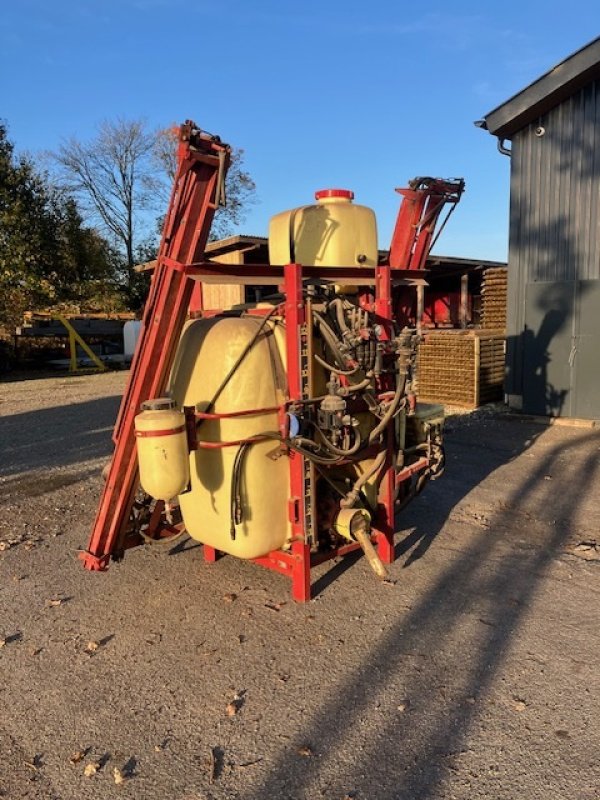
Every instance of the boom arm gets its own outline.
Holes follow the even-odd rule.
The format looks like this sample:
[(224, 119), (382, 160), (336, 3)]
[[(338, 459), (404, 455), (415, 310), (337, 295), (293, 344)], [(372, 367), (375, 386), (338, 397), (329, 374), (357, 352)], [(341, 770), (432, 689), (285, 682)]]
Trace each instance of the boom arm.
[(127, 388), (122, 401), (113, 436), (115, 448), (87, 550), (80, 555), (88, 570), (106, 570), (111, 556), (119, 556), (126, 547), (140, 542), (127, 540), (129, 520), (139, 481), (133, 421), (143, 401), (163, 395), (172, 367), (176, 348), (187, 314), (195, 283), (186, 272), (186, 265), (202, 259), (215, 210), (223, 199), (224, 178), (229, 164), (230, 148), (215, 137), (203, 132), (190, 120), (179, 128), (178, 168), (163, 231), (156, 267), (144, 313), (140, 335)]
[(439, 217), (445, 205), (450, 204), (448, 214), (438, 232), (438, 236), (462, 195), (465, 184), (463, 179), (452, 179), (444, 180), (427, 177), (418, 177), (409, 182), (409, 187), (395, 190), (403, 197), (391, 242), (388, 265), (394, 268), (421, 270), (425, 268), (425, 263), (434, 242), (433, 237)]

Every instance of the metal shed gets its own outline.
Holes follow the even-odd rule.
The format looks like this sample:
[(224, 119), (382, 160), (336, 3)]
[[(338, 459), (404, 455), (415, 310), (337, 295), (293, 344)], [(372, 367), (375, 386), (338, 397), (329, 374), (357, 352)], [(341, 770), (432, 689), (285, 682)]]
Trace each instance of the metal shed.
[(582, 418), (600, 418), (600, 37), (572, 55), (475, 124), (497, 137), (499, 150), (511, 159), (506, 395), (510, 406), (525, 413)]

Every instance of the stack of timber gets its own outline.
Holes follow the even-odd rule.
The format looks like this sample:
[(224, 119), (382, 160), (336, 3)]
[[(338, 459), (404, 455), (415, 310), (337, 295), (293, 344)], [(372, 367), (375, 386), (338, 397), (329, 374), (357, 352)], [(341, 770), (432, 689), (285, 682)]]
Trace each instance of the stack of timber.
[(506, 330), (507, 302), (507, 267), (486, 269), (483, 273), (481, 293), (481, 327), (487, 330)]
[(125, 322), (136, 317), (132, 312), (107, 313), (78, 313), (80, 314), (54, 312), (26, 311), (24, 315), (24, 324), (16, 328), (16, 337), (44, 338), (49, 337), (68, 337), (69, 333), (60, 318), (67, 320), (79, 335), (86, 337), (102, 337), (121, 336)]
[(80, 336), (120, 336), (123, 331), (123, 327), (128, 320), (135, 319), (135, 315), (129, 311), (119, 312), (112, 314), (75, 314), (47, 311), (26, 311), (23, 315), (23, 324), (16, 329), (16, 336), (42, 337), (55, 336), (65, 337), (70, 334), (61, 321), (61, 319), (67, 319)]
[(503, 331), (465, 330), (428, 331), (419, 347), (417, 370), (419, 398), (425, 401), (475, 408), (484, 403), (502, 399), (504, 375), (506, 337)]

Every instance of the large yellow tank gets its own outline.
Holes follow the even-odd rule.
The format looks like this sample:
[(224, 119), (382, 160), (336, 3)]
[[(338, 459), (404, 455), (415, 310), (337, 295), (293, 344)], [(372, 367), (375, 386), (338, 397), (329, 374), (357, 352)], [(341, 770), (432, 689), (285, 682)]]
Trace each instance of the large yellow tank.
[(372, 209), (352, 203), (354, 195), (351, 191), (339, 189), (327, 189), (315, 193), (317, 203), (282, 212), (271, 218), (269, 229), (269, 262), (277, 265), (295, 262), (308, 266), (376, 266), (378, 257), (376, 217)]
[[(179, 500), (185, 526), (191, 537), (217, 549), (242, 558), (255, 558), (287, 545), (291, 528), (288, 518), (289, 474), (288, 456), (282, 454), (277, 440), (270, 440), (252, 444), (246, 452), (241, 473), (241, 494), (242, 522), (235, 526), (235, 540), (231, 536), (231, 477), (238, 446), (215, 449), (200, 449), (190, 454), (190, 490), (180, 495)], [(222, 317), (189, 322), (182, 336), (172, 375), (170, 393), (179, 406), (194, 406), (200, 411), (204, 411), (245, 348), (256, 334), (262, 320), (258, 317), (247, 316), (240, 318)], [(275, 407), (285, 401), (287, 389), (284, 366), (282, 324), (271, 319), (210, 408), (212, 413), (225, 413), (249, 409)], [(278, 416), (275, 411), (256, 415), (203, 421), (198, 430), (198, 439), (209, 442), (235, 441), (268, 431), (278, 432)]]

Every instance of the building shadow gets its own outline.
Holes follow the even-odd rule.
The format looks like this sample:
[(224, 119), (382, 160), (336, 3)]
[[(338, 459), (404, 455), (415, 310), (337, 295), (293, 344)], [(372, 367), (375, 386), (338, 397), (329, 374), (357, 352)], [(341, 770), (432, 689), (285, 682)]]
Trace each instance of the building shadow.
[[(469, 545), (456, 551), (423, 597), (381, 634), (377, 646), (366, 652), (359, 666), (347, 674), (335, 675), (329, 698), (307, 722), (275, 764), (260, 788), (252, 793), (253, 800), (308, 797), (324, 766), (349, 761), (343, 757), (354, 746), (352, 768), (328, 786), (328, 796), (343, 796), (349, 792), (379, 800), (420, 800), (440, 796), (440, 784), (448, 777), (448, 758), (462, 750), (479, 710), (479, 700), (492, 684), (535, 596), (545, 569), (565, 545), (577, 508), (595, 489), (599, 433), (586, 432), (543, 452), (525, 480), (503, 495), (503, 502), (488, 519), (486, 527), (469, 538)], [(528, 447), (522, 433), (531, 434), (528, 424), (517, 428), (502, 448), (500, 444), (516, 423), (500, 423), (493, 446), (482, 451), (482, 432), (480, 426), (452, 448), (457, 458), (479, 451), (479, 481), (492, 474), (498, 464), (506, 463)], [(456, 479), (441, 492), (427, 492), (411, 512), (416, 526), (440, 525), (476, 480), (459, 490)], [(352, 741), (364, 718), (371, 714), (376, 700), (385, 695), (385, 686), (400, 674), (411, 705), (407, 713), (387, 714), (386, 723), (367, 728), (359, 749)], [(551, 507), (554, 519), (530, 545), (522, 544), (523, 529), (520, 523), (531, 512), (543, 518)], [(570, 492), (559, 495), (547, 475), (563, 473), (566, 460), (577, 473), (577, 480), (570, 480)], [(318, 757), (299, 764), (296, 753), (307, 741)], [(410, 655), (425, 654), (416, 669), (410, 667)], [(470, 464), (461, 475), (471, 473)]]

